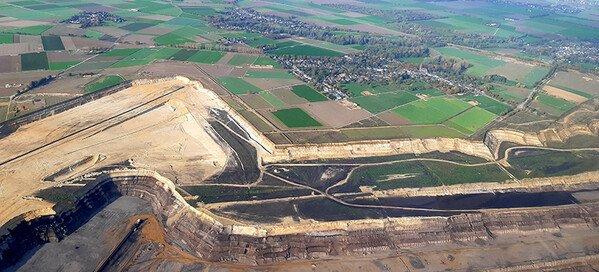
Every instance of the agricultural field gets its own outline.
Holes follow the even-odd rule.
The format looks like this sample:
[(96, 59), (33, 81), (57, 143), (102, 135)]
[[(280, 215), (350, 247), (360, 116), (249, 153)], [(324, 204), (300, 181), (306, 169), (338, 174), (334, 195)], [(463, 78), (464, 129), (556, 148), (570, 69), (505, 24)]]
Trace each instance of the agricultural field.
[(438, 124), (443, 122), (454, 116), (455, 116), (471, 108), (472, 106), (466, 102), (453, 98), (435, 97), (427, 100), (417, 100), (394, 109), (393, 112), (405, 119), (409, 120), (413, 124)]
[(303, 98), (310, 102), (314, 102), (325, 101), (328, 99), (325, 96), (315, 90), (311, 87), (307, 85), (297, 85), (292, 87), (292, 92), (298, 96)]
[(84, 89), (86, 93), (90, 93), (109, 88), (117, 85), (123, 82), (124, 80), (121, 76), (115, 75), (108, 75), (92, 82), (91, 82), (84, 86)]
[(445, 57), (459, 59), (473, 65), (465, 71), (467, 74), (479, 77), (490, 75), (499, 75), (504, 77), (511, 81), (520, 83), (526, 87), (531, 88), (538, 82), (544, 78), (550, 71), (549, 67), (534, 64), (513, 58), (499, 57), (500, 56), (493, 57), (493, 52), (486, 52), (486, 53), (451, 47), (435, 48), (435, 50)]
[(21, 60), (21, 70), (24, 71), (39, 70), (43, 70), (48, 69), (48, 61), (47, 56), (45, 52), (41, 52), (39, 53), (29, 53), (23, 54), (20, 56)]
[(290, 128), (295, 128), (314, 127), (323, 126), (319, 122), (312, 117), (303, 110), (299, 108), (291, 108), (287, 109), (283, 109), (273, 112), (273, 115), (279, 120), (286, 126)]
[(344, 55), (345, 53), (338, 51), (332, 50), (325, 48), (297, 42), (293, 41), (285, 41), (276, 44), (276, 48), (269, 53), (276, 55), (297, 55), (301, 56), (330, 57), (336, 57)]
[(467, 16), (453, 16), (451, 17), (426, 21), (423, 24), (430, 26), (466, 33), (475, 33), (506, 38), (509, 38), (523, 36), (524, 34), (516, 31), (516, 27), (502, 24), (495, 26), (491, 26), (491, 22), (478, 18)]
[[(437, 137), (467, 137), (485, 126), (498, 116), (505, 114), (526, 98), (537, 82), (544, 78), (551, 70), (537, 56), (527, 57), (517, 49), (499, 48), (478, 49), (455, 45), (433, 48), (428, 56), (400, 57), (402, 62), (411, 64), (412, 69), (438, 55), (462, 60), (473, 65), (465, 73), (480, 78), (494, 74), (505, 76), (509, 82), (490, 84), (484, 92), (449, 95), (447, 91), (425, 79), (416, 79), (401, 83), (356, 81), (346, 81), (338, 87), (348, 97), (343, 99), (324, 90), (322, 86), (303, 78), (280, 59), (287, 58), (336, 58), (369, 52), (369, 46), (357, 40), (339, 41), (321, 39), (315, 36), (283, 35), (279, 38), (249, 29), (226, 29), (213, 26), (208, 17), (218, 15), (231, 6), (221, 3), (183, 4), (154, 1), (127, 1), (117, 0), (99, 4), (83, 0), (77, 3), (38, 1), (20, 1), (3, 4), (6, 10), (0, 13), (11, 18), (0, 20), (0, 46), (11, 45), (0, 58), (8, 64), (0, 69), (1, 73), (31, 71), (52, 73), (97, 74), (110, 75), (77, 87), (86, 92), (100, 89), (122, 80), (136, 78), (133, 71), (138, 70), (141, 76), (146, 68), (173, 62), (200, 69), (214, 79), (221, 95), (243, 106), (239, 110), (263, 130), (293, 128), (306, 127), (315, 130), (339, 129), (327, 136), (290, 138), (300, 141), (321, 141)], [(488, 35), (500, 38), (517, 39), (529, 33), (525, 39), (534, 40), (525, 24), (556, 25), (555, 21), (534, 17), (543, 14), (533, 9), (527, 12), (490, 3), (480, 4), (464, 9), (457, 3), (424, 3), (409, 1), (391, 3), (381, 2), (364, 5), (379, 8), (425, 11), (437, 17), (433, 19), (417, 20), (412, 23), (451, 32)], [(279, 3), (270, 2), (257, 6), (251, 1), (241, 1), (239, 7), (253, 7), (262, 12), (294, 15), (299, 20), (322, 27), (335, 27), (331, 35), (350, 36), (356, 31), (378, 35), (405, 37), (389, 18), (346, 10), (328, 5), (298, 1)], [(535, 98), (532, 107), (550, 115), (563, 113), (582, 100), (597, 96), (597, 77), (572, 71), (559, 71), (546, 85), (546, 90)], [(84, 10), (106, 10), (123, 18), (123, 22), (113, 22), (81, 29), (59, 23), (57, 18), (65, 19)], [(555, 20), (568, 22), (565, 28), (539, 29), (557, 35), (577, 25), (591, 25), (588, 20), (569, 16), (558, 16)], [(299, 120), (290, 120), (288, 112), (300, 114)], [(504, 19), (519, 15), (517, 23)]]
[(237, 94), (258, 93), (262, 91), (261, 89), (247, 82), (240, 78), (232, 77), (223, 77), (218, 79), (220, 84), (223, 85), (226, 89), (235, 94)]

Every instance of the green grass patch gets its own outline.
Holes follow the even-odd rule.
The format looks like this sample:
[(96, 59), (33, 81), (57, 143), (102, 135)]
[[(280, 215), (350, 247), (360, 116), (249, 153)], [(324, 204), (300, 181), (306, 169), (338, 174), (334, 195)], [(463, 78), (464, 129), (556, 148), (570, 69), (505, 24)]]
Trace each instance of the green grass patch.
[(451, 47), (444, 47), (440, 48), (435, 49), (444, 56), (451, 58), (455, 58), (463, 60), (473, 65), (466, 72), (471, 75), (478, 76), (484, 76), (487, 72), (489, 70), (493, 68), (499, 67), (505, 64), (505, 62), (500, 60), (493, 59), (486, 56), (465, 50), (460, 49)]
[(348, 139), (356, 141), (363, 140), (397, 139), (402, 138), (435, 138), (439, 137), (452, 138), (464, 138), (466, 135), (452, 128), (450, 128), (444, 125), (419, 125), (417, 126), (385, 127), (377, 127), (365, 129), (346, 129), (342, 130), (342, 134), (346, 136)]
[(121, 27), (119, 28), (133, 32), (134, 32), (147, 28), (157, 25), (155, 23), (141, 22), (134, 22)]
[(441, 123), (450, 118), (466, 110), (471, 107), (469, 104), (463, 101), (451, 98), (439, 97), (435, 97), (427, 100), (419, 100), (400, 106), (392, 111), (414, 124), (436, 124)]
[(539, 93), (537, 97), (537, 101), (543, 105), (550, 107), (556, 110), (561, 114), (575, 107), (576, 103), (560, 98), (555, 97), (544, 93)]
[(24, 27), (13, 29), (7, 30), (3, 30), (3, 32), (8, 33), (20, 34), (25, 35), (40, 35), (49, 29), (53, 27), (52, 25), (39, 25), (35, 26)]
[(170, 57), (171, 60), (184, 61), (185, 61), (197, 52), (197, 50), (195, 50), (181, 49)]
[(85, 31), (85, 36), (89, 38), (96, 39), (100, 39), (104, 34), (98, 31), (90, 30), (89, 29)]
[(275, 55), (311, 56), (319, 56), (334, 57), (343, 56), (344, 53), (327, 49), (305, 44), (296, 44), (295, 45), (287, 46), (280, 47), (270, 52)]
[(254, 55), (249, 55), (235, 54), (228, 62), (229, 65), (240, 66), (254, 63), (257, 59), (258, 57)]
[(64, 61), (60, 62), (50, 62), (49, 65), (49, 70), (64, 70), (73, 66), (79, 63), (79, 61)]
[(280, 64), (274, 60), (267, 56), (259, 56), (252, 64), (252, 65), (261, 66), (271, 66), (274, 68), (281, 68)]
[(374, 114), (403, 105), (419, 99), (415, 95), (408, 92), (402, 91), (397, 91), (395, 92), (383, 93), (365, 96), (355, 97), (350, 99), (350, 100), (366, 110)]
[(14, 42), (14, 35), (12, 34), (0, 34), (0, 44), (10, 44)]
[(122, 59), (124, 60), (120, 60), (110, 66), (110, 68), (119, 68), (137, 66), (141, 66), (146, 65), (152, 62), (152, 60), (150, 59)]
[(292, 92), (298, 96), (303, 98), (309, 101), (310, 102), (315, 102), (324, 101), (328, 100), (327, 97), (315, 90), (311, 87), (307, 85), (303, 84), (305, 85), (296, 85), (291, 88)]
[(114, 57), (125, 57), (130, 55), (138, 51), (140, 49), (136, 48), (122, 48), (120, 49), (112, 49), (109, 51), (102, 54), (103, 56)]
[(460, 96), (460, 99), (467, 101), (476, 101), (478, 104), (478, 106), (484, 109), (497, 115), (501, 115), (509, 111), (512, 108), (508, 105), (485, 95), (477, 95), (469, 94), (467, 95)]
[(350, 82), (351, 83), (346, 83), (342, 85), (342, 88), (350, 93), (351, 96), (363, 96), (362, 92), (369, 92), (374, 93), (374, 89), (369, 85), (365, 84)]
[(282, 79), (293, 79), (294, 77), (293, 75), (284, 70), (250, 70), (246, 72), (245, 76), (251, 78), (263, 78)]
[(537, 150), (532, 149), (528, 151), (510, 155), (508, 161), (511, 167), (508, 169), (518, 178), (522, 178), (545, 177), (573, 175), (589, 171), (594, 171), (599, 170), (599, 165), (597, 162), (599, 159), (599, 152), (593, 151), (576, 151), (572, 152), (564, 151), (559, 151)]
[(493, 36), (505, 38), (509, 38), (523, 36), (524, 34), (517, 32), (513, 26), (506, 25), (502, 24), (498, 27), (493, 27), (489, 26), (489, 22), (478, 18), (466, 16), (454, 16), (446, 18), (438, 19), (431, 21), (424, 21), (424, 23), (435, 27), (440, 27), (464, 33), (473, 33), (484, 34), (488, 36)]
[(285, 103), (282, 100), (275, 96), (271, 93), (267, 91), (263, 91), (259, 93), (262, 98), (264, 99), (275, 108), (278, 109), (284, 108), (285, 107)]
[(320, 123), (303, 110), (299, 108), (291, 108), (287, 109), (283, 109), (273, 112), (273, 115), (281, 121), (285, 125), (290, 128), (313, 127), (322, 126)]
[(180, 49), (174, 48), (170, 48), (166, 47), (168, 48), (161, 48), (148, 56), (147, 58), (152, 60), (161, 59), (163, 60), (170, 59), (172, 56), (180, 51)]
[(455, 129), (465, 134), (469, 135), (475, 132), (484, 127), (495, 119), (496, 115), (486, 110), (479, 107), (472, 107), (466, 111), (446, 121), (446, 125)]
[(225, 54), (225, 53), (217, 51), (198, 50), (198, 51), (187, 59), (187, 61), (197, 62), (198, 63), (213, 64), (219, 61)]
[(344, 25), (345, 26), (350, 25), (354, 25), (358, 24), (358, 22), (351, 20), (343, 18), (335, 18), (331, 19), (327, 18), (322, 17), (324, 18), (318, 18), (325, 21), (340, 25)]
[(30, 53), (22, 54), (20, 55), (21, 61), (21, 70), (23, 71), (38, 70), (45, 70), (49, 68), (47, 56), (46, 52), (40, 52), (36, 53)]
[(110, 75), (103, 77), (93, 82), (89, 83), (84, 86), (85, 93), (90, 93), (109, 88), (117, 85), (123, 82), (124, 82), (124, 80), (121, 76), (115, 75)]
[(176, 45), (195, 42), (195, 37), (203, 32), (196, 28), (187, 26), (178, 29), (171, 32), (154, 38), (154, 42), (158, 45)]
[(360, 186), (372, 186), (376, 190), (385, 190), (401, 188), (416, 188), (479, 182), (496, 182), (508, 180), (509, 176), (498, 166), (494, 164), (479, 166), (465, 166), (452, 164), (444, 162), (428, 161), (412, 161), (408, 162), (400, 162), (382, 165), (367, 166), (356, 169), (350, 176), (348, 180), (349, 187), (357, 188)]
[(247, 82), (240, 78), (234, 77), (222, 77), (218, 79), (219, 83), (232, 93), (237, 94), (258, 93), (262, 91), (262, 89)]
[(550, 69), (551, 68), (545, 67), (539, 67), (534, 69), (525, 75), (525, 76), (522, 83), (523, 83), (529, 88), (531, 88), (544, 78), (549, 73)]
[(65, 48), (60, 37), (61, 36), (41, 36), (43, 47), (45, 51), (49, 51), (64, 50)]
[(568, 87), (561, 85), (557, 85), (551, 84), (549, 85), (569, 92), (579, 95), (588, 99), (590, 99), (594, 96), (590, 94), (583, 91), (578, 90)]

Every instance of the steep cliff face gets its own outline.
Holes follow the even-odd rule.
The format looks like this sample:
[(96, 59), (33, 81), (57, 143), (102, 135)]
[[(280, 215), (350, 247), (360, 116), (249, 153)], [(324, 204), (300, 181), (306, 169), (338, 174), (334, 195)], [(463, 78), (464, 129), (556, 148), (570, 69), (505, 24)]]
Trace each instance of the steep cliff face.
[(592, 120), (585, 124), (565, 124), (561, 123), (555, 125), (550, 128), (542, 130), (536, 133), (526, 132), (509, 129), (503, 129), (491, 130), (485, 135), (484, 142), (491, 152), (494, 158), (498, 158), (504, 154), (500, 154), (502, 143), (511, 143), (524, 146), (546, 146), (552, 142), (563, 142), (573, 137), (583, 135), (592, 135), (599, 136), (599, 120)]
[(265, 154), (262, 158), (264, 162), (293, 161), (297, 161), (313, 159), (324, 159), (375, 156), (382, 156), (402, 154), (420, 154), (432, 152), (448, 152), (455, 151), (474, 156), (480, 157), (488, 160), (492, 160), (493, 156), (484, 142), (450, 138), (432, 138), (430, 139), (386, 140), (362, 142), (337, 143), (306, 145), (278, 145), (271, 154)]
[[(22, 252), (33, 245), (49, 241), (51, 237), (61, 238), (82, 222), (77, 220), (114, 198), (123, 195), (138, 197), (149, 202), (156, 216), (165, 229), (168, 241), (189, 253), (207, 261), (222, 262), (234, 261), (243, 264), (255, 265), (291, 260), (327, 258), (337, 256), (357, 256), (367, 253), (396, 254), (396, 248), (455, 243), (468, 243), (488, 240), (505, 233), (545, 230), (556, 230), (563, 227), (576, 227), (595, 230), (599, 223), (599, 204), (583, 204), (537, 209), (492, 210), (446, 217), (406, 218), (394, 218), (382, 220), (365, 220), (302, 224), (295, 226), (262, 225), (256, 226), (223, 224), (209, 214), (191, 207), (176, 191), (173, 183), (154, 172), (142, 170), (112, 171), (99, 177), (92, 189), (70, 209), (64, 209), (60, 214), (24, 221), (18, 228), (12, 229), (1, 239), (2, 262), (9, 262), (16, 257), (11, 257), (17, 247)], [(35, 241), (19, 242), (16, 237), (43, 237)]]

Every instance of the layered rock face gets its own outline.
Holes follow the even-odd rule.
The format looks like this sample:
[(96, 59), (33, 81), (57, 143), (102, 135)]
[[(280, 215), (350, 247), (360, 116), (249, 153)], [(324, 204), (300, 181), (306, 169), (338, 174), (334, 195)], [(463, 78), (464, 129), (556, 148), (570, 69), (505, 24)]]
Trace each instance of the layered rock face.
[[(61, 230), (76, 224), (64, 218), (79, 218), (72, 215), (81, 216), (82, 212), (121, 195), (138, 197), (150, 202), (156, 216), (165, 229), (168, 241), (189, 253), (207, 261), (220, 262), (232, 262), (251, 265), (260, 265), (291, 260), (327, 258), (337, 256), (358, 256), (367, 253), (396, 254), (398, 248), (448, 244), (457, 242), (466, 243), (485, 241), (502, 234), (543, 230), (556, 230), (567, 227), (573, 227), (595, 231), (599, 224), (599, 204), (591, 203), (537, 209), (483, 210), (478, 213), (462, 214), (448, 217), (398, 218), (375, 220), (340, 221), (328, 223), (299, 224), (295, 226), (262, 225), (256, 226), (223, 224), (210, 214), (191, 207), (175, 190), (174, 183), (152, 171), (138, 170), (114, 171), (100, 177), (86, 195), (78, 201), (75, 207), (52, 217), (42, 217), (26, 223), (37, 227), (20, 231), (17, 236), (14, 230), (2, 238), (3, 262), (7, 252), (14, 252), (16, 237), (44, 237), (38, 243), (48, 241), (50, 236), (62, 236), (48, 233), (69, 233)], [(19, 246), (25, 248), (36, 241)]]
[(313, 159), (316, 158), (323, 159), (376, 156), (384, 156), (402, 154), (420, 154), (438, 151), (439, 152), (449, 152), (454, 151), (483, 158), (488, 160), (492, 160), (493, 156), (487, 147), (483, 142), (460, 139), (448, 138), (433, 138), (429, 139), (386, 140), (361, 142), (320, 144), (308, 145), (278, 145), (271, 154), (265, 154), (262, 158), (264, 162), (297, 161)]

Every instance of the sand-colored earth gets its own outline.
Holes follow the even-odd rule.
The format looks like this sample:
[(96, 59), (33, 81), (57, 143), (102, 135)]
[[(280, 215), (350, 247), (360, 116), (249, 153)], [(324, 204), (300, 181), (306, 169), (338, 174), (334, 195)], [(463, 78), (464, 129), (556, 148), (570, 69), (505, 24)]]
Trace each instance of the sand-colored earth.
[(206, 106), (221, 102), (213, 93), (202, 88), (199, 84), (182, 79), (170, 79), (165, 81), (140, 84), (64, 112), (21, 127), (15, 132), (0, 140), (0, 203), (4, 204), (0, 212), (0, 225), (20, 214), (37, 209), (50, 207), (52, 204), (30, 197), (37, 191), (57, 184), (42, 180), (91, 156), (99, 155), (103, 158), (90, 167), (86, 167), (85, 172), (105, 166), (125, 161), (132, 160), (134, 165), (158, 171), (178, 183), (194, 183), (220, 171), (227, 161), (228, 153), (214, 139), (205, 120), (208, 113)]
[(588, 99), (580, 95), (555, 87), (547, 85), (542, 88), (546, 92), (550, 95), (570, 101), (577, 103), (581, 103), (587, 100)]

